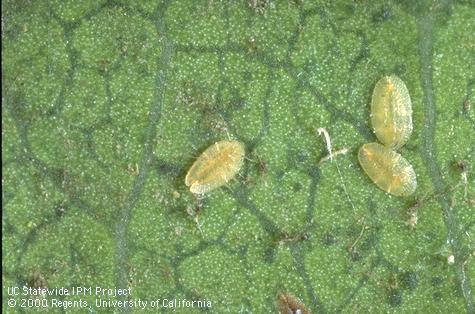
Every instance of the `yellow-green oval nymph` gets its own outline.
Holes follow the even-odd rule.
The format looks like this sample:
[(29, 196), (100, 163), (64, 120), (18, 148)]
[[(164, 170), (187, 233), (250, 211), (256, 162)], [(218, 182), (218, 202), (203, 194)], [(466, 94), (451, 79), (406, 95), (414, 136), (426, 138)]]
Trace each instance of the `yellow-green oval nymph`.
[(244, 144), (238, 141), (220, 141), (212, 145), (201, 154), (189, 170), (185, 178), (185, 184), (190, 187), (190, 192), (197, 194), (203, 194), (213, 190), (225, 184), (234, 177), (241, 168), (245, 154), (245, 148)]
[(381, 189), (396, 196), (407, 196), (413, 194), (417, 186), (416, 175), (411, 164), (399, 154), (389, 148), (386, 147), (377, 143), (369, 143), (363, 145), (360, 149), (358, 155), (358, 159), (361, 166), (365, 172), (376, 185)]
[(399, 77), (393, 75), (381, 78), (376, 84), (372, 95), (371, 112), (371, 119), (375, 134), (380, 141), (386, 146), (396, 150), (404, 145), (408, 140), (413, 130), (412, 119), (412, 110), (411, 101), (407, 87)]

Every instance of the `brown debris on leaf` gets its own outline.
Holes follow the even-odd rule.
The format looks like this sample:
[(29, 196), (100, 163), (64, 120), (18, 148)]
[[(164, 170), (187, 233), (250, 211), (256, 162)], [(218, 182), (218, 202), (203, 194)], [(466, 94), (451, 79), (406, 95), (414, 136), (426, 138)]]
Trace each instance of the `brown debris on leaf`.
[(41, 272), (37, 269), (33, 269), (31, 273), (28, 277), (28, 287), (30, 287), (36, 289), (40, 289), (47, 288), (47, 284), (46, 280)]
[(278, 295), (277, 302), (277, 306), (280, 314), (312, 314), (299, 299), (288, 293), (281, 293)]

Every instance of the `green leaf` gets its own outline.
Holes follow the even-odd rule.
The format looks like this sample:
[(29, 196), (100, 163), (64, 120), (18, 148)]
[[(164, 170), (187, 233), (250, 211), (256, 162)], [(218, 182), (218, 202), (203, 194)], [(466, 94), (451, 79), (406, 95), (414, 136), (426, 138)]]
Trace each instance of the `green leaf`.
[[(236, 2), (198, 1), (10, 1), (2, 1), (2, 66), (3, 274), (3, 299), (17, 301), (14, 309), (4, 300), (3, 311), (22, 311), (21, 302), (47, 302), (50, 312), (75, 311), (82, 304), (88, 312), (141, 312), (137, 304), (98, 306), (97, 301), (147, 301), (147, 311), (163, 311), (174, 305), (179, 312), (244, 313), (277, 312), (277, 295), (285, 292), (301, 300), (314, 313), (337, 312), (474, 313), (475, 265), (475, 34), (475, 7), (472, 1), (288, 1), (258, 0)], [(394, 197), (378, 189), (358, 165), (357, 150), (365, 143), (377, 141), (370, 124), (369, 104), (374, 85), (383, 75), (396, 74), (406, 83), (412, 99), (414, 130), (407, 144), (398, 151), (412, 164), (417, 175), (418, 188), (411, 197)], [(246, 144), (247, 158), (238, 176), (227, 185), (201, 197), (191, 194), (183, 182), (187, 171), (198, 155), (214, 142), (232, 137)], [(91, 294), (60, 296), (10, 296), (8, 288), (27, 286), (40, 289), (92, 287)], [(316, 130), (326, 128), (334, 151), (348, 149), (326, 161), (328, 143)], [(131, 290), (131, 295), (106, 296), (96, 293), (96, 287)]]

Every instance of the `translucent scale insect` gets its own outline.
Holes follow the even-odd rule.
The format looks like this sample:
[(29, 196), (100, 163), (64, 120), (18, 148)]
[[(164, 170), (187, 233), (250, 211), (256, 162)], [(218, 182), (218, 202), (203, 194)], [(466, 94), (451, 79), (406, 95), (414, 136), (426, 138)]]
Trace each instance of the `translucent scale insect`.
[(217, 142), (206, 149), (198, 158), (189, 170), (185, 178), (185, 184), (190, 187), (190, 192), (197, 194), (203, 194), (220, 187), (232, 179), (241, 168), (245, 154), (245, 148), (244, 144), (238, 141), (224, 141)]
[(358, 159), (362, 168), (376, 185), (383, 190), (396, 196), (407, 196), (413, 193), (417, 186), (416, 175), (411, 164), (399, 154), (389, 148), (386, 147), (377, 143), (369, 143), (363, 145), (360, 149), (358, 155)]
[(381, 143), (395, 150), (403, 146), (408, 140), (413, 130), (412, 119), (412, 112), (411, 101), (407, 87), (399, 77), (393, 75), (381, 78), (376, 84), (372, 95), (371, 112), (371, 119), (375, 134)]

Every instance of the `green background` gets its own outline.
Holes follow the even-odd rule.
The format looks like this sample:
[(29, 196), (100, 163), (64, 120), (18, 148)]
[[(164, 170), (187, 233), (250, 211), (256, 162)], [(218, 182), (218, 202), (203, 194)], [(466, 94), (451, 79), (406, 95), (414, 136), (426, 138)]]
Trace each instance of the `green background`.
[[(204, 312), (258, 313), (275, 312), (278, 292), (287, 292), (299, 298), (313, 313), (388, 312), (474, 313), (475, 251), (475, 4), (471, 1), (180, 1), (2, 1), (2, 184), (3, 300), (7, 300), (7, 286), (57, 287), (93, 286), (132, 288), (132, 298), (146, 300), (179, 298), (212, 300), (212, 307)], [(414, 131), (408, 143), (399, 150), (417, 172), (418, 188), (411, 197), (389, 196), (374, 185), (359, 166), (356, 153), (362, 144), (376, 140), (370, 126), (369, 105), (375, 82), (387, 74), (396, 74), (406, 83), (412, 99)], [(229, 137), (245, 142), (247, 158), (239, 175), (226, 186), (197, 199), (184, 185), (184, 176), (198, 155), (212, 143)], [(349, 148), (349, 152), (317, 165), (327, 152), (324, 139), (316, 133), (319, 127), (327, 128), (334, 149)], [(418, 218), (416, 226), (407, 225), (412, 215)], [(197, 309), (177, 309), (183, 313), (202, 312)], [(103, 312), (92, 306), (85, 312)], [(92, 305), (94, 297), (81, 297)], [(456, 164), (465, 161), (465, 170)], [(79, 300), (78, 295), (64, 300)]]

